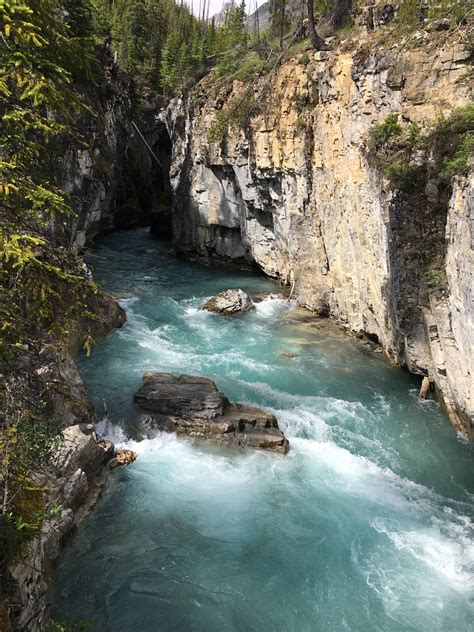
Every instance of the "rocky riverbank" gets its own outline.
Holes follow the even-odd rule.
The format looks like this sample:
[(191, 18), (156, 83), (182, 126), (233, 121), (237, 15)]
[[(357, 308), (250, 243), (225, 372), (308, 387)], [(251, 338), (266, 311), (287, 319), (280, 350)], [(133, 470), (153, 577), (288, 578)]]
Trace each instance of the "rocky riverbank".
[(65, 429), (63, 433), (63, 443), (50, 466), (35, 473), (33, 479), (36, 485), (48, 490), (45, 499), (46, 514), (39, 533), (28, 546), (28, 551), (22, 559), (10, 569), (14, 589), (12, 602), (15, 629), (32, 632), (41, 631), (48, 620), (47, 594), (48, 582), (54, 569), (54, 564), (66, 540), (78, 523), (93, 507), (107, 478), (107, 464), (114, 456), (114, 447), (112, 443), (97, 436), (93, 424), (76, 424)]
[[(96, 435), (93, 412), (71, 354), (81, 346), (85, 333), (79, 322), (76, 327), (69, 335), (69, 348), (47, 350), (41, 355), (31, 352), (24, 353), (22, 363), (6, 378), (9, 391), (25, 399), (29, 398), (43, 403), (43, 414), (58, 420), (64, 427), (59, 447), (48, 465), (35, 470), (30, 477), (30, 481), (41, 496), (42, 516), (39, 531), (26, 546), (26, 551), (8, 571), (7, 586), (12, 630), (41, 631), (48, 620), (47, 589), (55, 562), (65, 541), (78, 523), (93, 508), (108, 477), (108, 464), (116, 456), (113, 444)], [(111, 297), (98, 293), (94, 308), (96, 315), (92, 331), (96, 338), (123, 324), (126, 320), (125, 313)]]

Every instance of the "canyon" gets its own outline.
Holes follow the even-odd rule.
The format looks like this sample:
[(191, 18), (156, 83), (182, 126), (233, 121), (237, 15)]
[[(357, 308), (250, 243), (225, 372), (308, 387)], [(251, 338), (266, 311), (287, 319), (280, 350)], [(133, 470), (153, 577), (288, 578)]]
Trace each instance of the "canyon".
[[(334, 320), (350, 334), (381, 347), (386, 361), (422, 378), (426, 376), (457, 430), (473, 438), (474, 424), (474, 171), (454, 177), (445, 202), (434, 178), (429, 176), (415, 194), (399, 189), (369, 161), (370, 131), (394, 114), (405, 127), (416, 122), (424, 130), (440, 117), (472, 102), (472, 51), (458, 35), (424, 31), (384, 42), (375, 19), (375, 30), (362, 34), (360, 42), (342, 38), (328, 51), (298, 51), (252, 82), (235, 80), (219, 85), (212, 73), (168, 102), (150, 97), (138, 113), (133, 109), (129, 82), (116, 67), (109, 52), (106, 83), (90, 104), (99, 116), (84, 116), (80, 123), (89, 142), (81, 149), (66, 147), (58, 180), (75, 203), (76, 217), (71, 223), (70, 244), (78, 255), (107, 233), (150, 224), (155, 235), (172, 238), (173, 253), (188, 262), (226, 269), (259, 271), (283, 284), (293, 300), (315, 317)], [(53, 396), (50, 406), (65, 419), (66, 433), (93, 452), (93, 468), (87, 459), (58, 469), (46, 483), (62, 507), (60, 515), (50, 519), (42, 536), (33, 542), (28, 558), (13, 570), (20, 626), (39, 631), (47, 617), (47, 581), (65, 539), (97, 500), (112, 448), (88, 427), (96, 420), (74, 361), (84, 336), (79, 323), (67, 350), (30, 363), (44, 389), (53, 382), (72, 397)], [(98, 298), (95, 334), (97, 340), (125, 322), (124, 313), (113, 298)], [(271, 427), (279, 442), (275, 451), (287, 452), (288, 446), (279, 429)], [(375, 3), (375, 14), (384, 7)]]

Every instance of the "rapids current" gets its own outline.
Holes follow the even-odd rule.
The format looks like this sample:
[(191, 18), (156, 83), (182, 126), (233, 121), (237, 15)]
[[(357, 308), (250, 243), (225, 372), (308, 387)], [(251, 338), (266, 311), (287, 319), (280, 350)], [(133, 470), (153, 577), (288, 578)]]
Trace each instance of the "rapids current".
[[(276, 283), (261, 276), (211, 269), (168, 257), (168, 245), (140, 230), (107, 236), (87, 258), (97, 280), (120, 300), (127, 311), (128, 324), (98, 344), (90, 358), (79, 358), (79, 369), (100, 417), (106, 401), (107, 414), (99, 424), (103, 433), (140, 454), (131, 467), (114, 471), (106, 492), (94, 511), (84, 520), (61, 559), (52, 592), (53, 617), (60, 621), (85, 620), (90, 631), (151, 632), (161, 631), (356, 632), (463, 632), (474, 629), (473, 448), (453, 429), (437, 402), (417, 400), (419, 380), (387, 365), (354, 340), (295, 318), (295, 307), (280, 299), (265, 298), (253, 312), (231, 320), (199, 310), (205, 298), (230, 287), (240, 287), (250, 293), (279, 292)], [(145, 428), (131, 398), (144, 372), (154, 370), (210, 376), (230, 398), (266, 407), (275, 414), (291, 443), (286, 457), (257, 451), (238, 451)]]

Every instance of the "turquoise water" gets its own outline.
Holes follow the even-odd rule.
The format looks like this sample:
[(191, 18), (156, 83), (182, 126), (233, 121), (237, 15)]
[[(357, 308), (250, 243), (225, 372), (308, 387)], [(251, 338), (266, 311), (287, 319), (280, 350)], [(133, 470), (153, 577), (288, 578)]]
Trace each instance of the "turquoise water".
[[(227, 319), (198, 310), (204, 299), (228, 287), (241, 287), (251, 293), (278, 291), (276, 284), (262, 277), (216, 270), (174, 260), (167, 255), (168, 245), (140, 231), (109, 235), (88, 258), (97, 279), (111, 292), (121, 297), (129, 323), (96, 346), (91, 359), (80, 358), (80, 371), (100, 417), (106, 401), (108, 417), (100, 423), (101, 430), (140, 453), (138, 459), (130, 468), (113, 471), (110, 485), (94, 512), (86, 518), (61, 559), (53, 594), (53, 616), (59, 620), (86, 619), (92, 631), (150, 632), (163, 631), (317, 631), (326, 632), (471, 631), (474, 618), (473, 450), (452, 427), (435, 401), (417, 401), (419, 381), (366, 352), (358, 342), (334, 333), (325, 334), (293, 319), (294, 307), (282, 300), (266, 299), (253, 312), (236, 319)], [(131, 400), (144, 372), (154, 370), (211, 376), (230, 398), (262, 405), (273, 411), (290, 440), (290, 452), (286, 457), (255, 451), (235, 451), (158, 432), (141, 441), (146, 431)]]

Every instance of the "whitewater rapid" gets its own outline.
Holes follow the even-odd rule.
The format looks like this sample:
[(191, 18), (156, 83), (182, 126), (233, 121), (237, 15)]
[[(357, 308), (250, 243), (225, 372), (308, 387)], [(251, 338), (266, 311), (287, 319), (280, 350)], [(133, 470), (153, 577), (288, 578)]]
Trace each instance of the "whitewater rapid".
[[(130, 468), (114, 472), (112, 484), (94, 512), (85, 521), (62, 559), (53, 596), (55, 617), (65, 620), (77, 617), (89, 620), (91, 630), (155, 631), (160, 630), (353, 631), (470, 631), (474, 613), (473, 474), (471, 446), (455, 433), (436, 401), (419, 402), (416, 383), (409, 375), (387, 366), (357, 343), (329, 330), (326, 334), (293, 317), (295, 306), (280, 298), (266, 298), (241, 319), (227, 319), (199, 310), (205, 299), (228, 287), (240, 287), (251, 292), (277, 292), (274, 282), (247, 274), (226, 273), (168, 259), (164, 246), (141, 231), (110, 236), (90, 258), (96, 276), (111, 292), (126, 292), (127, 325), (100, 344), (90, 359), (81, 358), (80, 369), (98, 413), (105, 398), (109, 416), (98, 423), (98, 430), (119, 445), (137, 451), (138, 459)], [(133, 407), (132, 395), (149, 369), (210, 376), (232, 400), (263, 406), (275, 414), (292, 447), (287, 456), (223, 448), (151, 429)]]

